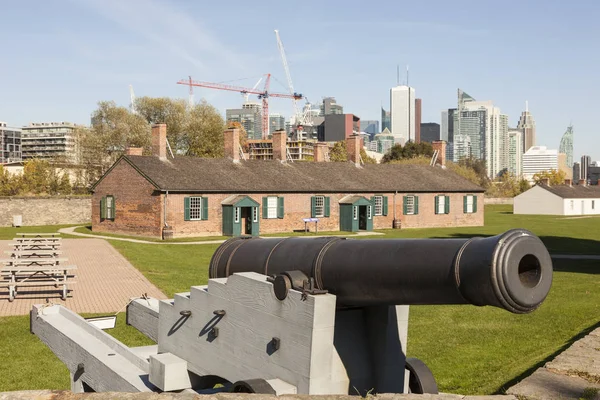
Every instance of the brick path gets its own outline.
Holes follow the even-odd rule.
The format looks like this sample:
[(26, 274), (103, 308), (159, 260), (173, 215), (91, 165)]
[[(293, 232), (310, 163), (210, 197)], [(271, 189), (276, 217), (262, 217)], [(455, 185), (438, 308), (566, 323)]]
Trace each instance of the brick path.
[[(96, 239), (62, 239), (62, 257), (68, 258), (67, 265), (76, 265), (75, 276), (76, 284), (72, 285), (73, 290), (66, 301), (61, 301), (59, 291), (42, 293), (39, 291), (54, 289), (50, 287), (31, 288), (30, 294), (20, 292), (12, 303), (8, 301), (8, 290), (0, 287), (0, 316), (27, 315), (31, 309), (33, 304), (45, 303), (47, 299), (56, 304), (61, 304), (78, 313), (113, 313), (117, 311), (123, 311), (130, 298), (139, 296), (146, 292), (150, 297), (165, 299), (165, 295), (151, 283), (116, 250), (106, 240)], [(8, 241), (0, 241), (0, 251), (8, 250)]]

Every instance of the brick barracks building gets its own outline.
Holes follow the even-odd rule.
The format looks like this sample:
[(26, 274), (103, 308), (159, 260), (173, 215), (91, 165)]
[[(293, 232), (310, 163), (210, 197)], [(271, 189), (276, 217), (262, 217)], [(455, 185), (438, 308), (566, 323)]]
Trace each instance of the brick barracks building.
[(483, 226), (483, 189), (444, 168), (445, 142), (433, 143), (441, 151), (437, 166), (380, 164), (359, 165), (361, 140), (355, 135), (347, 139), (349, 162), (325, 162), (325, 145), (315, 145), (315, 162), (286, 162), (286, 137), (283, 131), (275, 133), (273, 139), (273, 160), (239, 160), (239, 131), (230, 129), (224, 132), (225, 158), (209, 159), (179, 156), (167, 157), (166, 144), (166, 125), (155, 125), (152, 129), (153, 156), (141, 156), (141, 148), (130, 148), (93, 187), (92, 214), (92, 230), (97, 231), (168, 238), (223, 235), (255, 235), (304, 229), (304, 218), (317, 218), (319, 231), (351, 231), (381, 229), (396, 227), (409, 228), (475, 226)]

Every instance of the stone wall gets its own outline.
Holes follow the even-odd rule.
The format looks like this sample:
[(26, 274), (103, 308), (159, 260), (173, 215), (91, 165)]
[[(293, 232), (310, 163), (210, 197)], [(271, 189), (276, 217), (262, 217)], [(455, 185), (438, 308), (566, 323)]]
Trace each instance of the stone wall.
[(485, 197), (484, 200), (484, 204), (487, 205), (512, 205), (513, 203), (514, 198), (491, 198)]
[(91, 196), (85, 196), (67, 197), (61, 196), (59, 197), (0, 197), (0, 226), (12, 226), (13, 222), (13, 215), (22, 215), (22, 226), (48, 225), (89, 223), (91, 220)]

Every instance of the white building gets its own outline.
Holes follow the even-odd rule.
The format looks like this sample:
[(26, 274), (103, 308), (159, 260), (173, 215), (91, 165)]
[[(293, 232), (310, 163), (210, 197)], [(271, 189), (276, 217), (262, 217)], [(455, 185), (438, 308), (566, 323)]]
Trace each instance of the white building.
[(10, 162), (21, 161), (21, 141), (22, 133), (20, 128), (14, 128), (10, 127), (4, 122), (0, 122), (0, 164), (4, 164)]
[(522, 175), (523, 149), (522, 142), (522, 132), (519, 130), (512, 130), (508, 132), (507, 139), (506, 149), (507, 165), (507, 171), (519, 179)]
[(567, 184), (563, 185), (549, 186), (545, 184), (539, 184), (524, 192), (514, 198), (514, 214), (555, 215), (600, 215), (600, 186), (573, 185)]
[(78, 125), (70, 122), (43, 122), (39, 123), (32, 123), (22, 128), (21, 141), (22, 160), (33, 159), (43, 159), (74, 163), (79, 163), (81, 158), (79, 141), (76, 132)]
[(558, 150), (554, 149), (548, 149), (544, 146), (533, 146), (528, 151), (523, 154), (522, 170), (523, 174), (523, 178), (527, 180), (531, 183), (533, 182), (533, 176), (537, 173), (544, 171), (554, 170), (558, 170)]
[(391, 127), (391, 132), (394, 137), (394, 141), (403, 145), (410, 140), (415, 141), (415, 89), (408, 86), (402, 85), (391, 88), (390, 93), (390, 105)]

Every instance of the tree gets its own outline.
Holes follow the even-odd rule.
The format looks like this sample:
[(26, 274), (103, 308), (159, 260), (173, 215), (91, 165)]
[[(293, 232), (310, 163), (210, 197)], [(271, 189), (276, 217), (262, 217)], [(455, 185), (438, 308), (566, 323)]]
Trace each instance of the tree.
[(431, 144), (427, 142), (417, 143), (411, 142), (407, 142), (404, 147), (399, 144), (394, 145), (384, 156), (382, 160), (383, 163), (388, 163), (394, 161), (405, 159), (410, 159), (418, 157), (426, 157), (431, 158), (433, 154), (433, 148)]
[(467, 168), (471, 169), (475, 172), (478, 177), (478, 182), (474, 182), (485, 189), (490, 185), (490, 180), (487, 174), (487, 169), (485, 161), (471, 157), (467, 157), (459, 160), (458, 164)]
[(20, 176), (11, 176), (8, 170), (4, 169), (2, 165), (0, 165), (0, 196), (10, 196), (17, 195), (20, 190)]
[(346, 145), (345, 141), (341, 140), (343, 141), (340, 141), (336, 142), (329, 152), (329, 155), (330, 161), (335, 162), (346, 162), (348, 159)]
[(171, 147), (174, 152), (181, 149), (185, 142), (184, 139), (187, 128), (189, 111), (188, 103), (182, 99), (173, 99), (166, 97), (155, 98), (147, 97), (138, 97), (135, 102), (135, 108), (138, 115), (145, 119), (148, 124), (159, 124), (163, 123), (167, 125), (167, 138)]
[(239, 139), (240, 145), (246, 152), (248, 149), (248, 137), (247, 132), (242, 124), (236, 121), (230, 121), (228, 122), (227, 123), (227, 129), (238, 129), (239, 131)]
[(491, 183), (486, 192), (486, 195), (493, 197), (514, 197), (520, 193), (519, 183), (517, 179), (511, 174), (506, 170), (497, 180)]
[(519, 181), (519, 192), (522, 193), (530, 189), (531, 187), (530, 183), (525, 179), (521, 178)]
[(42, 194), (49, 193), (50, 182), (51, 174), (49, 165), (47, 161), (37, 159), (33, 159), (26, 162), (25, 161), (22, 178), (22, 186), (21, 190), (23, 194)]
[(536, 184), (540, 184), (543, 179), (549, 179), (549, 185), (559, 185), (564, 184), (565, 179), (566, 175), (564, 171), (551, 169), (551, 170), (544, 171), (534, 174), (533, 179)]
[(472, 168), (463, 164), (459, 163), (455, 163), (448, 161), (446, 163), (446, 167), (453, 172), (459, 175), (473, 183), (480, 186), (480, 178), (476, 171)]
[(225, 122), (215, 107), (203, 100), (201, 103), (197, 104), (191, 109), (186, 132), (184, 136), (182, 149), (186, 155), (193, 156), (212, 158), (222, 157), (224, 153), (224, 138), (223, 133), (225, 126)]
[(376, 164), (377, 162), (375, 159), (367, 155), (366, 151), (363, 146), (360, 151), (360, 155), (362, 159), (365, 164)]

